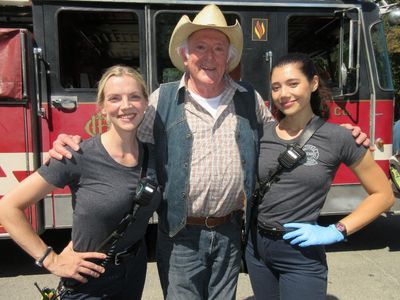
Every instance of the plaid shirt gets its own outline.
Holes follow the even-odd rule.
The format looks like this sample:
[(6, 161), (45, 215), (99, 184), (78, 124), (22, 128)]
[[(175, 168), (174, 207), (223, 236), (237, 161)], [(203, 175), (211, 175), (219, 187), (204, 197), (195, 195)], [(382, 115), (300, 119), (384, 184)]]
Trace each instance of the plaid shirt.
[[(244, 205), (243, 172), (240, 159), (240, 155), (236, 140), (236, 132), (237, 118), (233, 101), (235, 90), (244, 91), (246, 90), (227, 76), (225, 79), (226, 83), (215, 118), (194, 100), (190, 97), (190, 93), (185, 92), (185, 113), (189, 127), (193, 136), (192, 158), (190, 171), (188, 205), (187, 216), (224, 216), (235, 210), (242, 209)], [(159, 100), (159, 89), (150, 94), (149, 106), (144, 119), (139, 129), (138, 136), (142, 142), (154, 143), (153, 134), (153, 126), (155, 118), (157, 104)], [(256, 92), (257, 98), (256, 114), (259, 122), (270, 121), (272, 118), (260, 95)], [(186, 88), (184, 75), (178, 88)]]

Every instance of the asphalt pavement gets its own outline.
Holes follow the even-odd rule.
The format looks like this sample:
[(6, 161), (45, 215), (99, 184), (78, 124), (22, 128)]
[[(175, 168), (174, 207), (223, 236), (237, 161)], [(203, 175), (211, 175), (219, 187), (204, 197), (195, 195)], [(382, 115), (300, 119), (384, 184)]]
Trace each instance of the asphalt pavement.
[[(400, 216), (389, 216), (380, 218), (361, 231), (351, 236), (347, 242), (326, 247), (329, 267), (328, 292), (327, 300), (383, 300), (400, 299)], [(21, 300), (40, 299), (40, 295), (33, 283), (36, 282), (42, 287), (46, 286), (55, 287), (58, 281), (56, 277), (35, 266), (32, 259), (21, 250), (11, 240), (0, 240), (0, 300), (6, 299)], [(162, 296), (155, 263), (149, 262), (145, 288), (143, 296), (145, 300), (155, 300), (162, 299)], [(69, 230), (49, 230), (42, 237), (58, 251), (67, 243), (70, 234)], [(254, 299), (248, 276), (240, 273), (237, 295), (237, 299), (244, 300)], [(319, 221), (323, 224), (328, 224), (337, 221), (337, 217), (324, 217)]]

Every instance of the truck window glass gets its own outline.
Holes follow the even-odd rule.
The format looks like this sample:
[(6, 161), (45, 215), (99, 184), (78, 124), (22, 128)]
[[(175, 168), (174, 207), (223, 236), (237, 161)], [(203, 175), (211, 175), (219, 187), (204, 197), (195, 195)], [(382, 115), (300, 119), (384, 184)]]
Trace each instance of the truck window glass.
[(33, 32), (32, 14), (30, 6), (23, 7), (19, 7), (9, 6), (1, 6), (0, 13), (0, 28), (25, 28), (32, 32)]
[(377, 68), (377, 73), (379, 85), (382, 89), (393, 90), (393, 83), (391, 73), (390, 65), (384, 32), (383, 24), (384, 23), (380, 22), (371, 27), (371, 39), (373, 47), (376, 66)]
[[(339, 17), (327, 16), (291, 16), (288, 21), (288, 52), (302, 52), (308, 54), (313, 59), (316, 64), (321, 77), (332, 90), (334, 96), (341, 93), (341, 84), (339, 83), (340, 61), (340, 33), (341, 21)], [(343, 31), (344, 29), (343, 54), (343, 61), (348, 62), (348, 40), (349, 22), (344, 22)], [(350, 89), (356, 84), (349, 82), (346, 86)], [(352, 76), (348, 76), (348, 80), (353, 80)]]
[(131, 66), (135, 68), (140, 68), (139, 41), (139, 28), (137, 15), (131, 12), (115, 12), (93, 11), (86, 12), (78, 11), (61, 11), (58, 18), (60, 69), (60, 79), (61, 83), (64, 88), (95, 88), (97, 83), (100, 78), (102, 73), (106, 68), (116, 64), (122, 64)]

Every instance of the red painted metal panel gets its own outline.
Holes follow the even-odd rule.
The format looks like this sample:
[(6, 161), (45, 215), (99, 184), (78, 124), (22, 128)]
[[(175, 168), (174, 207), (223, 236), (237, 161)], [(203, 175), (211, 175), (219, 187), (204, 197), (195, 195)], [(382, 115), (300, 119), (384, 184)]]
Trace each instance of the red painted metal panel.
[[(88, 102), (78, 103), (78, 108), (73, 112), (63, 112), (54, 108), (51, 108), (51, 118), (42, 121), (43, 135), (43, 152), (47, 152), (52, 146), (53, 141), (57, 139), (57, 136), (61, 133), (76, 135), (79, 135), (86, 138), (106, 131), (106, 121), (101, 115), (97, 113), (96, 104)], [(52, 130), (47, 132), (46, 128), (52, 128)], [(52, 123), (51, 126), (47, 123), (50, 121)], [(45, 105), (46, 110), (47, 112), (47, 107)]]
[[(361, 100), (359, 101), (355, 101), (333, 102), (331, 105), (331, 116), (329, 120), (331, 122), (339, 124), (348, 123), (359, 126), (363, 132), (369, 134), (370, 130), (370, 100)], [(393, 111), (393, 100), (389, 99), (390, 100), (377, 100), (376, 103), (375, 126), (375, 139), (382, 138), (386, 144), (392, 144)], [(351, 184), (358, 183), (358, 180), (346, 166), (342, 165), (338, 170), (333, 184)], [(387, 159), (377, 161), (385, 173), (389, 174), (389, 164)]]
[(20, 29), (0, 28), (0, 98), (7, 98), (22, 99), (22, 81), (21, 60), (21, 56)]
[[(0, 107), (0, 198), (31, 173), (32, 157), (29, 153), (32, 152), (31, 123), (29, 106), (21, 102), (20, 104), (6, 105)], [(22, 82), (21, 39), (20, 33), (24, 29), (8, 29), (0, 28), (0, 98), (4, 101), (8, 101), (8, 99), (18, 100), (22, 99)], [(25, 210), (25, 214), (27, 218), (31, 223), (34, 230), (38, 230), (34, 214), (36, 209), (32, 207)], [(0, 225), (0, 233), (6, 233), (3, 227)]]
[(378, 100), (376, 107), (376, 114), (375, 118), (376, 124), (375, 131), (376, 129), (376, 138), (382, 138), (385, 144), (392, 144), (393, 135), (394, 113), (394, 103), (392, 99), (386, 100)]
[[(0, 108), (0, 153), (6, 153), (25, 152), (26, 150), (25, 132), (24, 125), (24, 118), (30, 119), (29, 113), (25, 111), (24, 107), (20, 106), (5, 106)], [(30, 134), (29, 130), (27, 134)], [(27, 122), (28, 124), (31, 122)]]

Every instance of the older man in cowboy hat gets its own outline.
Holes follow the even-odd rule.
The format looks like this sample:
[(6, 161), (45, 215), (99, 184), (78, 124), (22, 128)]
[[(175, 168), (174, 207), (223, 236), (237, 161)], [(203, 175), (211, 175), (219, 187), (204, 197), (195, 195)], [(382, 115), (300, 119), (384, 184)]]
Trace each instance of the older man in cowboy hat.
[(185, 14), (176, 26), (170, 40), (169, 53), (173, 64), (185, 74), (180, 81), (161, 85), (150, 97), (150, 104), (139, 134), (141, 140), (154, 145), (158, 181), (164, 186), (163, 200), (159, 210), (159, 231), (157, 247), (157, 260), (163, 292), (167, 299), (234, 299), (241, 260), (240, 244), (242, 215), (245, 199), (250, 197), (253, 186), (256, 161), (259, 125), (271, 117), (261, 98), (250, 85), (233, 81), (228, 75), (239, 63), (243, 46), (243, 33), (239, 23), (229, 26), (217, 5), (208, 5), (199, 12), (192, 22)]

